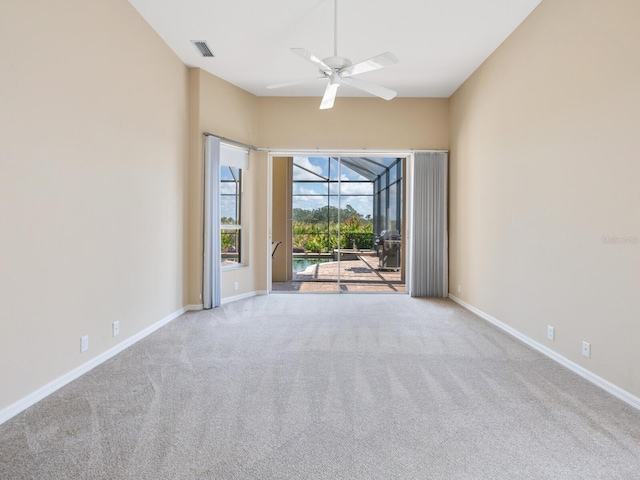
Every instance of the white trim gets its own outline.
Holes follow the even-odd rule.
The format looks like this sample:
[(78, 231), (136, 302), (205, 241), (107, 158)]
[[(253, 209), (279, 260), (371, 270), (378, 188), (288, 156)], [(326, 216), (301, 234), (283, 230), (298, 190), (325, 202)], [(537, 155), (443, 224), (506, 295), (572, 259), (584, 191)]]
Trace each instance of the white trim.
[(131, 346), (185, 313), (191, 308), (185, 307), (175, 312), (120, 343), (69, 372), (54, 380), (0, 411), (0, 425), (61, 388)]
[(528, 337), (511, 327), (449, 293), (449, 298), (470, 311), (531, 347), (599, 387), (633, 407), (640, 410), (640, 398), (595, 374), (589, 370), (577, 364), (542, 344)]
[(405, 283), (405, 292), (411, 296), (413, 287), (411, 282), (413, 263), (414, 247), (413, 236), (414, 214), (413, 202), (414, 184), (414, 168), (415, 162), (413, 152), (406, 159), (405, 171), (403, 179), (404, 196), (405, 204), (405, 220), (403, 221), (404, 239), (405, 245), (404, 249)]
[(223, 266), (221, 266), (221, 272), (224, 272), (237, 270), (244, 269), (248, 268), (248, 266), (244, 264), (240, 263), (235, 263), (237, 264), (230, 264)]
[(266, 290), (264, 291), (254, 291), (234, 296), (230, 297), (226, 297), (221, 300), (222, 305), (226, 304), (240, 300), (250, 298), (261, 295), (267, 295), (268, 293)]
[(267, 156), (267, 166), (268, 170), (267, 175), (267, 236), (265, 244), (266, 249), (267, 267), (266, 277), (267, 292), (272, 292), (272, 284), (273, 236), (272, 225), (273, 217), (272, 219), (273, 197), (273, 155), (269, 153)]
[(297, 155), (313, 155), (317, 154), (328, 155), (340, 155), (342, 156), (355, 154), (361, 156), (389, 156), (390, 153), (393, 156), (407, 156), (416, 152), (441, 153), (449, 153), (448, 150), (411, 149), (377, 149), (373, 150), (361, 149), (325, 149), (315, 148), (297, 149), (275, 148), (257, 148), (256, 151), (265, 151), (274, 156), (287, 155), (285, 156)]

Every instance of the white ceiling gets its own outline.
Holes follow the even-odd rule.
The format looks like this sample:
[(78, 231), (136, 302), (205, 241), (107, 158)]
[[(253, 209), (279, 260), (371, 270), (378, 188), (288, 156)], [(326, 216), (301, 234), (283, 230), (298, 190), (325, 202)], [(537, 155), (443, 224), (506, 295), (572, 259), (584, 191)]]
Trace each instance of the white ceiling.
[[(265, 89), (268, 85), (318, 76), (315, 66), (289, 51), (293, 47), (305, 48), (321, 58), (333, 55), (334, 0), (128, 0), (186, 65), (200, 68), (258, 96), (322, 96), (326, 83), (317, 81), (307, 85), (273, 90)], [(399, 97), (449, 97), (515, 29), (542, 0), (338, 0), (338, 54), (356, 63), (387, 51), (393, 52), (399, 60), (398, 64), (378, 71), (363, 74), (359, 78), (396, 90)], [(216, 58), (202, 58), (190, 40), (205, 40)], [(340, 88), (338, 96), (368, 96), (346, 84)]]

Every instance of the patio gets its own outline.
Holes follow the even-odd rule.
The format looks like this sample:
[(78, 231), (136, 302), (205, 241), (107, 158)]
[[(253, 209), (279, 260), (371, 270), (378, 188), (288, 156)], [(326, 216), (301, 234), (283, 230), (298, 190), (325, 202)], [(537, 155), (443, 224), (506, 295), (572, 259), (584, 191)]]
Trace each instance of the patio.
[(314, 264), (307, 267), (304, 271), (295, 273), (291, 282), (272, 282), (272, 292), (338, 292), (338, 273), (340, 290), (346, 292), (405, 293), (405, 284), (402, 279), (401, 271), (385, 270), (378, 270), (378, 257), (371, 255), (359, 255), (357, 259)]

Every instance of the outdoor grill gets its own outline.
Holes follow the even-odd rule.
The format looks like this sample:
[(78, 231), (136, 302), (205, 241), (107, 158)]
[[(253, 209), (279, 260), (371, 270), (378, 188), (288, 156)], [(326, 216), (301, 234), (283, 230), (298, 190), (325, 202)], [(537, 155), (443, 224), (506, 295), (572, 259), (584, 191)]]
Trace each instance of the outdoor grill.
[(400, 233), (396, 230), (384, 230), (376, 238), (375, 243), (378, 254), (380, 270), (399, 270), (401, 267), (400, 261), (401, 243), (401, 238)]

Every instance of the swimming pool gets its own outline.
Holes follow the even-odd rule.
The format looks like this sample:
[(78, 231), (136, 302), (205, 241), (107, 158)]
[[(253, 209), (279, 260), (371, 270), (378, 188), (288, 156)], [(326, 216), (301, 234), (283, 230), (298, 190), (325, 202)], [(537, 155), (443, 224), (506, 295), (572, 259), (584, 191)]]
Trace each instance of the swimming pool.
[(292, 265), (293, 273), (303, 272), (308, 266), (321, 263), (325, 263), (334, 261), (333, 257), (303, 257), (295, 258), (295, 256), (292, 260)]

